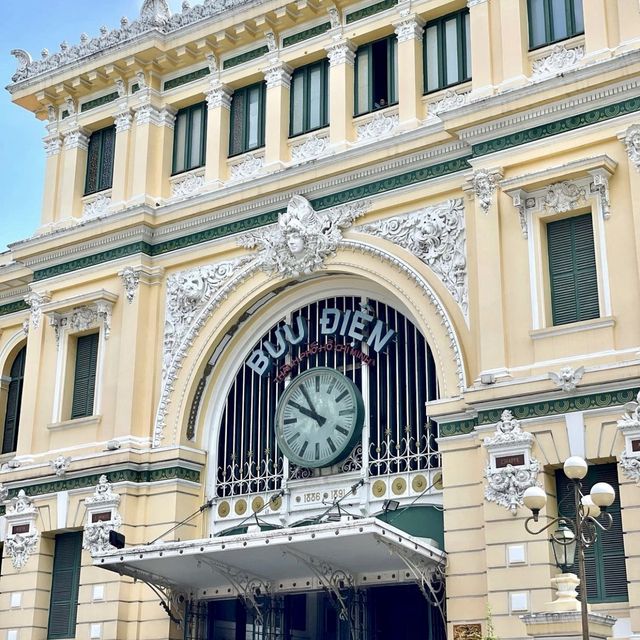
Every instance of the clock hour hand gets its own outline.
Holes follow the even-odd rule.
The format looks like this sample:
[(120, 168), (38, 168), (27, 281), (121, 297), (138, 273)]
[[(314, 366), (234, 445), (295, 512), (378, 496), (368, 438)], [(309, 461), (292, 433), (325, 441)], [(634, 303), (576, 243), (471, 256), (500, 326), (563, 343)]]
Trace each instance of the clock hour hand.
[(326, 422), (326, 418), (322, 417), (316, 412), (312, 410), (306, 408), (293, 401), (290, 401), (290, 405), (297, 409), (301, 413), (317, 421), (319, 426), (323, 426)]

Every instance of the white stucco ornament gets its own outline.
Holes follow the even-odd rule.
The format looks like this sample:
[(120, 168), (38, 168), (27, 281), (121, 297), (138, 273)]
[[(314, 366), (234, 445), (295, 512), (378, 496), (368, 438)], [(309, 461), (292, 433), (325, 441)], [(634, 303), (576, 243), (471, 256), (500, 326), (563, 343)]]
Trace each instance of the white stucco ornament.
[(564, 73), (577, 66), (585, 55), (584, 47), (580, 46), (571, 48), (567, 48), (564, 44), (556, 44), (548, 55), (539, 59), (532, 61), (532, 74), (531, 79), (535, 81), (547, 78), (562, 73)]
[(51, 468), (55, 475), (59, 477), (63, 477), (66, 473), (72, 461), (71, 457), (66, 457), (61, 455), (54, 459), (50, 461), (49, 464)]
[(502, 174), (499, 170), (495, 170), (479, 169), (472, 174), (470, 182), (473, 192), (483, 212), (487, 214), (491, 206), (493, 197), (498, 187)]
[[(36, 550), (40, 535), (35, 525), (37, 517), (37, 510), (31, 499), (26, 494), (22, 488), (16, 497), (12, 498), (6, 512), (7, 531), (4, 543), (6, 552), (10, 558), (15, 569), (19, 571), (25, 566), (29, 558)], [(22, 527), (20, 532), (12, 533), (18, 527)], [(22, 531), (23, 526), (27, 531)]]
[(640, 485), (640, 451), (634, 443), (640, 442), (640, 391), (634, 402), (627, 403), (625, 406), (625, 414), (618, 421), (618, 428), (625, 440), (625, 448), (621, 453), (619, 459), (619, 464), (623, 473), (628, 479), (633, 481)]
[(640, 171), (640, 125), (636, 125), (634, 124), (627, 129), (624, 136), (624, 142), (630, 162), (635, 166), (636, 170)]
[(586, 369), (582, 366), (574, 370), (572, 367), (564, 367), (557, 373), (553, 372), (549, 372), (549, 378), (563, 391), (568, 393), (574, 391), (583, 377)]
[(7, 499), (8, 495), (8, 490), (1, 482), (0, 485), (0, 502), (4, 502)]
[(122, 521), (118, 508), (120, 501), (120, 495), (113, 492), (106, 475), (101, 475), (92, 496), (85, 499), (85, 505), (87, 512), (87, 518), (84, 529), (83, 548), (93, 554), (111, 549), (109, 542), (109, 533), (120, 528)]
[(342, 237), (342, 231), (352, 225), (355, 219), (363, 215), (369, 206), (366, 202), (353, 203), (318, 212), (314, 210), (309, 201), (298, 194), (290, 199), (286, 212), (279, 214), (278, 225), (272, 225), (262, 230), (245, 235), (238, 240), (240, 245), (248, 249), (258, 248), (258, 253), (256, 259), (260, 268), (268, 272), (277, 273), (285, 277), (298, 277), (305, 274), (309, 274), (323, 267), (325, 260), (334, 254)]
[(468, 312), (467, 271), (464, 205), (463, 199), (455, 199), (408, 214), (385, 219), (374, 223), (361, 226), (357, 230), (377, 236), (398, 244), (416, 256), (431, 268), (447, 288), (466, 316)]
[(586, 190), (582, 187), (575, 183), (570, 181), (563, 181), (548, 186), (543, 201), (543, 206), (547, 213), (565, 213), (586, 204)]
[(488, 452), (490, 459), (485, 470), (485, 475), (487, 482), (485, 489), (485, 499), (507, 508), (514, 516), (519, 506), (523, 506), (523, 495), (526, 489), (536, 485), (540, 466), (539, 462), (531, 456), (531, 449), (533, 441), (533, 435), (522, 430), (519, 421), (515, 419), (510, 410), (504, 410), (501, 415), (501, 420), (497, 422), (495, 435), (484, 439), (483, 445)]
[(133, 267), (129, 266), (123, 269), (119, 274), (121, 278), (127, 301), (132, 304), (140, 283), (140, 278), (139, 271)]
[(168, 5), (167, 0), (145, 0), (142, 6), (140, 14), (141, 19), (157, 26), (162, 26), (171, 18), (171, 12)]

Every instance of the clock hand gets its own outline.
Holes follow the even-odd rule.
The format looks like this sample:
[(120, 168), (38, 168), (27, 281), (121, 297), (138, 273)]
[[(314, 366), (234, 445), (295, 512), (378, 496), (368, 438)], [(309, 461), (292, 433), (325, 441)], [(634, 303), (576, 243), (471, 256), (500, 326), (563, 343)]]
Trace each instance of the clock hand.
[(302, 414), (312, 418), (318, 422), (319, 426), (323, 426), (326, 422), (326, 418), (320, 415), (316, 412), (306, 408), (300, 405), (293, 401), (290, 401), (290, 405), (297, 409)]
[(304, 384), (300, 386), (300, 389), (306, 400), (311, 410), (318, 415), (309, 393)]

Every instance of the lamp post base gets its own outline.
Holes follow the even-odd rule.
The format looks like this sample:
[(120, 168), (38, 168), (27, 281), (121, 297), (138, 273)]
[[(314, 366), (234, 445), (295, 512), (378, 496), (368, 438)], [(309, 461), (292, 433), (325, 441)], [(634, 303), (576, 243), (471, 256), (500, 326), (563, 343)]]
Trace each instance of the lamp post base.
[[(583, 636), (582, 629), (581, 615), (580, 611), (569, 611), (565, 612), (532, 613), (520, 617), (526, 627), (527, 634), (535, 638), (554, 640), (582, 640)], [(611, 636), (612, 629), (617, 619), (605, 614), (589, 613), (589, 640), (604, 640)]]
[(545, 605), (545, 612), (581, 612), (581, 604), (578, 598), (577, 588), (580, 583), (580, 581), (576, 575), (572, 573), (561, 573), (551, 580), (552, 585), (556, 590), (556, 600)]

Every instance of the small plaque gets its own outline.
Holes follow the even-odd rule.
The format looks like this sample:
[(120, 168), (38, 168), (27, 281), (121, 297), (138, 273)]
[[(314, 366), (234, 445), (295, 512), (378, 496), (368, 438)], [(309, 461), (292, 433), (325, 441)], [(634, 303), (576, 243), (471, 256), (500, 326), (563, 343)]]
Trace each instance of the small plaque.
[(640, 452), (640, 439), (635, 439), (631, 441), (631, 448), (633, 452)]
[(91, 516), (91, 522), (94, 523), (101, 522), (110, 521), (112, 517), (111, 511), (107, 511), (105, 512), (93, 513)]
[(525, 458), (524, 454), (515, 454), (517, 455), (500, 456), (495, 458), (495, 464), (496, 468), (504, 468), (509, 465), (516, 466), (520, 466), (525, 464)]
[(12, 528), (12, 535), (29, 533), (30, 529), (30, 525), (28, 524), (22, 524), (18, 525), (13, 525)]

